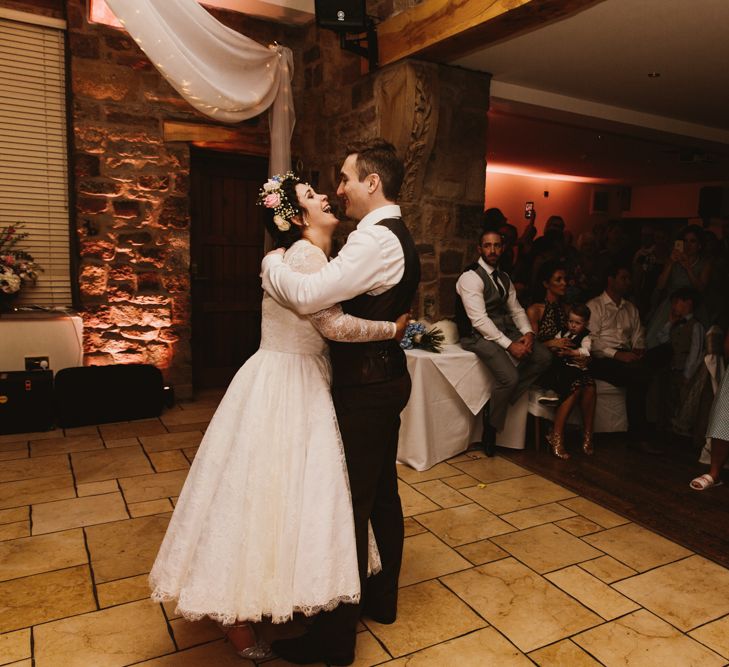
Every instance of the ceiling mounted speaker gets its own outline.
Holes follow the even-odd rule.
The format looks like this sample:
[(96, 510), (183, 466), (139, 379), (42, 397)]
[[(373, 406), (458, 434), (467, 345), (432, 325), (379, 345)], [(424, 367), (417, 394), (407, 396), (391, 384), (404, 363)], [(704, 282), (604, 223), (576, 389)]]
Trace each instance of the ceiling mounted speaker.
[(342, 32), (363, 32), (367, 30), (366, 0), (315, 0), (315, 7), (316, 23), (321, 27)]

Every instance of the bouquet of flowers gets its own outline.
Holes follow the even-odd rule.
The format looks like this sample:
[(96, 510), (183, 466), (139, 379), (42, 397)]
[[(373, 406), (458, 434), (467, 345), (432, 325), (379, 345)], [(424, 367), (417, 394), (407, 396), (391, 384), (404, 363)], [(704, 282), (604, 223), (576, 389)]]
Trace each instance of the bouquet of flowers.
[(426, 324), (413, 320), (407, 325), (404, 336), (400, 343), (402, 349), (410, 349), (417, 348), (436, 353), (440, 353), (444, 339), (444, 335), (440, 329), (436, 327), (426, 330)]
[(20, 231), (22, 225), (14, 226), (0, 227), (0, 294), (13, 295), (19, 291), (24, 283), (35, 284), (41, 267), (35, 261), (31, 254), (17, 248), (17, 244), (28, 236), (27, 232)]

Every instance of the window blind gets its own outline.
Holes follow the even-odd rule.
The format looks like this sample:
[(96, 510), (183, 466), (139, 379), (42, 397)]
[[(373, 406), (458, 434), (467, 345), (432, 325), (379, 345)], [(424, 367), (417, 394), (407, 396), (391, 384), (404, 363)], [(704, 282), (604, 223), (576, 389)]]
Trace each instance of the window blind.
[(64, 34), (60, 29), (0, 18), (0, 226), (21, 223), (29, 236), (18, 244), (18, 248), (30, 252), (43, 269), (35, 286), (23, 285), (17, 304), (63, 307), (71, 305), (70, 240), (68, 193)]

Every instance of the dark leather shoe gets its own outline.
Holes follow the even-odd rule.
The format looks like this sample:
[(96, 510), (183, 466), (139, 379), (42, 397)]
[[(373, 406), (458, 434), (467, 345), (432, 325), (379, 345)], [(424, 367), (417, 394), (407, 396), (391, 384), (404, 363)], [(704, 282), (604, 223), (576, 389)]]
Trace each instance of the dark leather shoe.
[(388, 625), (394, 623), (396, 620), (396, 610), (386, 610), (374, 607), (365, 606), (362, 611), (363, 616), (380, 624)]
[(484, 425), (484, 430), (481, 442), (482, 447), (487, 457), (494, 457), (496, 450), (495, 442), (496, 438), (496, 430), (490, 425)]
[(325, 643), (310, 634), (307, 634), (299, 637), (274, 641), (271, 647), (274, 653), (285, 660), (295, 664), (326, 663), (330, 665), (341, 666), (351, 665), (354, 661), (354, 646), (351, 650), (342, 652), (334, 651), (327, 647)]

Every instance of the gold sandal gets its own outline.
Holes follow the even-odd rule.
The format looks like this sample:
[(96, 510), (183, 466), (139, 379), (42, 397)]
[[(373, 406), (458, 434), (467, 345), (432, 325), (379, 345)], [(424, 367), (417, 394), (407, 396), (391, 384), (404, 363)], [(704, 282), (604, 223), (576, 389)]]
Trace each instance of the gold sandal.
[(565, 460), (569, 459), (571, 457), (564, 447), (563, 436), (553, 432), (547, 433), (546, 439), (551, 449), (552, 454), (556, 457)]
[(587, 455), (593, 455), (594, 451), (592, 439), (592, 434), (585, 433), (583, 437), (582, 450)]

